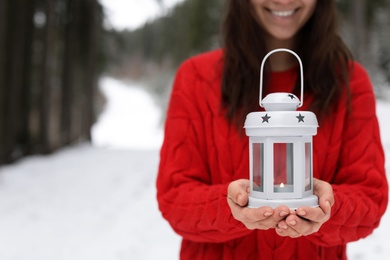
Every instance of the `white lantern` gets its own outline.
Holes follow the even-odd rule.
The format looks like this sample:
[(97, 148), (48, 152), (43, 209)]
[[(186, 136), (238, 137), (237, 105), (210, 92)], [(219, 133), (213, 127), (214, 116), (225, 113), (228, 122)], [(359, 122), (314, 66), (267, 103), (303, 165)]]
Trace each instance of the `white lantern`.
[[(314, 113), (307, 111), (296, 111), (303, 103), (303, 68), (302, 63), (298, 55), (289, 49), (276, 49), (267, 54), (262, 61), (260, 73), (260, 93), (259, 102), (260, 106), (265, 108), (265, 112), (252, 112), (247, 115), (245, 123), (245, 130), (249, 140), (250, 168), (250, 193), (248, 207), (254, 207), (269, 206), (274, 208), (280, 205), (285, 205), (293, 209), (303, 206), (309, 206), (314, 207), (318, 206), (318, 198), (313, 193), (313, 158), (312, 138), (317, 132), (318, 122)], [(271, 93), (262, 100), (263, 71), (265, 62), (274, 52), (288, 52), (294, 55), (299, 61), (301, 82), (301, 96), (299, 100), (296, 95), (289, 93)]]

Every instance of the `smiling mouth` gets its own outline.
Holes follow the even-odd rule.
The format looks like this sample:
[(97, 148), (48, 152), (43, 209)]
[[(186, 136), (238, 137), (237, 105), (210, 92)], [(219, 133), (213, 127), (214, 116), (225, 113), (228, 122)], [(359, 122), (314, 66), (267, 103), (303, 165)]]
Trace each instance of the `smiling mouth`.
[(269, 11), (274, 15), (280, 17), (288, 17), (293, 15), (297, 10), (298, 9), (294, 9), (294, 10), (285, 11), (281, 11), (271, 10)]

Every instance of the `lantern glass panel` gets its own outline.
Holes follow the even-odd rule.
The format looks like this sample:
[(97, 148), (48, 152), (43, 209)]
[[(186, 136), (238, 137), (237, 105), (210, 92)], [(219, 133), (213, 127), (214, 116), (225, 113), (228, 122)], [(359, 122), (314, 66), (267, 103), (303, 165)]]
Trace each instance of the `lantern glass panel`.
[(253, 190), (255, 191), (262, 192), (264, 191), (263, 187), (264, 179), (264, 144), (262, 143), (253, 143), (252, 147), (253, 155)]
[(312, 171), (312, 167), (311, 163), (312, 151), (311, 143), (305, 143), (305, 191), (307, 191), (311, 190), (311, 186), (312, 177), (311, 179)]
[(274, 146), (274, 192), (294, 192), (293, 163), (293, 143), (275, 143)]

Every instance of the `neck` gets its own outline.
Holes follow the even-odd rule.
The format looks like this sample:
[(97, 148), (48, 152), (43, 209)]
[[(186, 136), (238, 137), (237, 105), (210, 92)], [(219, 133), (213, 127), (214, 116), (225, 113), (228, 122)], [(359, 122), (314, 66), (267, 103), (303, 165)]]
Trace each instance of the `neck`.
[[(284, 71), (289, 69), (295, 65), (296, 65), (296, 60), (294, 56), (289, 53), (285, 52), (279, 52), (272, 54), (269, 58), (272, 72), (273, 71)], [(292, 39), (286, 40), (267, 39), (266, 44), (267, 51), (271, 51), (278, 48), (284, 48), (292, 50), (294, 50), (294, 42)]]

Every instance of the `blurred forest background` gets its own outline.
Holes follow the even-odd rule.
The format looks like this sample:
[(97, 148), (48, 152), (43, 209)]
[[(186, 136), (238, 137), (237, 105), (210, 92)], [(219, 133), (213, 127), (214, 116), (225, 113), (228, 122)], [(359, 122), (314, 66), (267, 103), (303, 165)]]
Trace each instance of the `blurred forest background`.
[[(169, 10), (162, 16), (134, 30), (118, 30), (104, 28), (104, 9), (98, 0), (0, 0), (0, 165), (13, 162), (26, 155), (51, 153), (64, 146), (83, 141), (91, 141), (90, 130), (104, 104), (104, 100), (98, 93), (98, 84), (100, 76), (107, 75), (121, 79), (141, 82), (155, 97), (160, 106), (165, 109), (174, 72), (179, 64), (188, 57), (198, 53), (219, 47), (219, 33), (220, 22), (224, 12), (224, 0), (185, 0)], [(352, 50), (356, 59), (364, 65), (370, 73), (378, 98), (385, 98), (390, 80), (390, 35), (388, 31), (390, 27), (390, 0), (337, 0), (342, 28), (342, 35)]]

